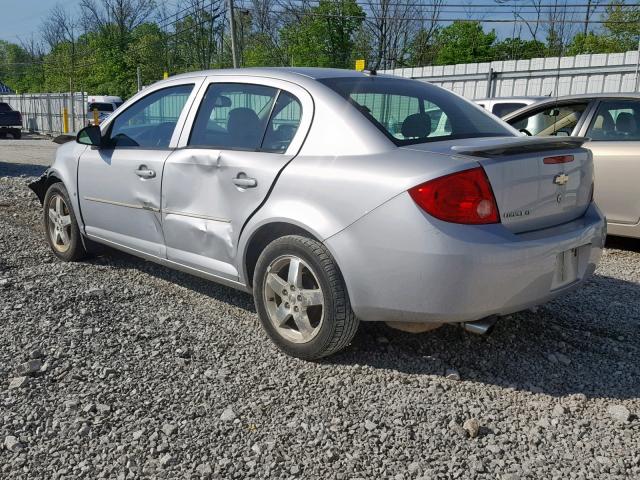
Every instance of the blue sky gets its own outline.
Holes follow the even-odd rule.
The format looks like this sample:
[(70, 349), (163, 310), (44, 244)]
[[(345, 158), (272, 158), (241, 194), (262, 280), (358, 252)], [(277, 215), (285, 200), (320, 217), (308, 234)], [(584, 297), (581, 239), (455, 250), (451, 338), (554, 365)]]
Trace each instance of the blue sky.
[(30, 38), (32, 34), (36, 37), (39, 37), (39, 27), (48, 12), (58, 3), (70, 6), (74, 6), (78, 4), (80, 0), (67, 0), (63, 2), (59, 0), (0, 0), (0, 39), (13, 42), (17, 42), (19, 38), (25, 39)]
[[(78, 5), (80, 0), (0, 0), (0, 39), (17, 42), (21, 39), (29, 39), (32, 35), (39, 39), (39, 27), (49, 11), (58, 3), (65, 5), (68, 9), (73, 9)], [(452, 4), (486, 5), (492, 3), (492, 0), (452, 0), (452, 2), (446, 2), (444, 7), (446, 11), (441, 14), (442, 18), (452, 17), (459, 18), (467, 18), (463, 9), (458, 8), (454, 9), (445, 7), (447, 3)], [(489, 19), (493, 18), (498, 19), (502, 18), (511, 19), (510, 7), (497, 7), (491, 8), (476, 8), (472, 10), (481, 18)], [(510, 36), (512, 32), (512, 24), (506, 23), (485, 23), (485, 30), (495, 29), (500, 37)], [(525, 0), (510, 0), (508, 3), (526, 5), (530, 3)], [(568, 4), (586, 3), (586, 0), (566, 0)], [(546, 5), (552, 5), (555, 0), (547, 0)], [(583, 14), (576, 13), (576, 19), (581, 19)], [(523, 29), (523, 38), (526, 38), (526, 29)], [(236, 0), (236, 4), (242, 4), (242, 0)], [(422, 0), (426, 4), (432, 0)], [(408, 0), (397, 0), (402, 3)], [(364, 0), (357, 2), (364, 4)], [(563, 0), (557, 3), (562, 4)], [(416, 0), (419, 4), (421, 0)]]

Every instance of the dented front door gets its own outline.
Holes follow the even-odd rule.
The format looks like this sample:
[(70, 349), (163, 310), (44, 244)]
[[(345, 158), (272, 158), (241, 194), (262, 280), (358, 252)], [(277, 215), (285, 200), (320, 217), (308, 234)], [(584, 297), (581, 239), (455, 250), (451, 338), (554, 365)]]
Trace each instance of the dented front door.
[(161, 179), (163, 164), (170, 152), (166, 150), (156, 150), (116, 149), (87, 149), (80, 159), (79, 166), (79, 182), (80, 204), (87, 235), (112, 242), (135, 250), (163, 258), (165, 251), (160, 212)]

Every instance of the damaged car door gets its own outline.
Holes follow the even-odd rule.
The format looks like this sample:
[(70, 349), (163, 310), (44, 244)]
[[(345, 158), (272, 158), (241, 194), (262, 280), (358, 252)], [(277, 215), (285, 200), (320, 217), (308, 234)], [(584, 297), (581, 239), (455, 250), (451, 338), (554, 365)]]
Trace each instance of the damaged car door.
[(165, 252), (160, 213), (161, 185), (163, 165), (179, 137), (180, 131), (176, 126), (184, 124), (187, 108), (194, 98), (198, 80), (193, 82), (183, 80), (177, 84), (152, 91), (138, 100), (120, 113), (102, 129), (103, 146), (86, 148), (80, 158), (78, 176), (79, 200), (87, 236), (110, 242), (153, 256), (164, 258)]
[(313, 101), (304, 89), (285, 81), (265, 78), (219, 76), (209, 78), (198, 99), (199, 107), (191, 110), (180, 140), (180, 147), (166, 161), (163, 178), (162, 220), (168, 260), (202, 271), (207, 274), (232, 280), (239, 278), (235, 259), (239, 235), (245, 222), (264, 200), (278, 174), (300, 149), (313, 115)]

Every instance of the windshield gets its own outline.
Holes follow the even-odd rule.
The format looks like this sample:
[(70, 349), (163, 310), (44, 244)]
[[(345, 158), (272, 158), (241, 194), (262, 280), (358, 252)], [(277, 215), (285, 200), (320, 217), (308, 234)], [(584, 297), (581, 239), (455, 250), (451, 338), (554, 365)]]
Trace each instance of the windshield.
[(492, 116), (448, 91), (423, 82), (402, 79), (373, 77), (343, 77), (318, 80), (338, 93), (353, 105), (378, 128), (398, 146), (446, 140), (480, 137), (515, 136), (514, 132)]

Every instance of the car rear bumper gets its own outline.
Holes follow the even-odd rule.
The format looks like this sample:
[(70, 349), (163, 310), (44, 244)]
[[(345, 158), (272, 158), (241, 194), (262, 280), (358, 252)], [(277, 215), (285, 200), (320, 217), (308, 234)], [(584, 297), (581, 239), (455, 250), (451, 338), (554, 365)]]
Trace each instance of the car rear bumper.
[[(363, 321), (452, 322), (474, 321), (490, 315), (505, 315), (545, 302), (576, 287), (593, 272), (600, 257), (606, 233), (605, 220), (595, 204), (591, 204), (584, 216), (568, 223), (530, 233), (512, 234), (501, 224), (477, 226), (452, 224), (434, 219), (419, 209), (405, 192), (366, 215), (343, 231), (329, 238), (325, 242), (337, 261), (345, 280), (354, 312)], [(565, 258), (574, 265), (564, 264)], [(569, 259), (575, 253), (576, 259)]]

